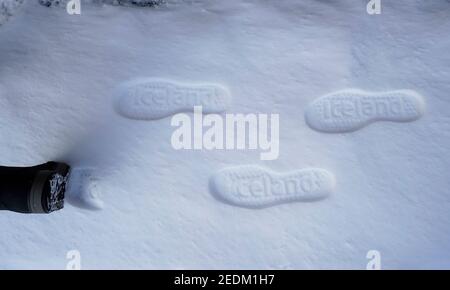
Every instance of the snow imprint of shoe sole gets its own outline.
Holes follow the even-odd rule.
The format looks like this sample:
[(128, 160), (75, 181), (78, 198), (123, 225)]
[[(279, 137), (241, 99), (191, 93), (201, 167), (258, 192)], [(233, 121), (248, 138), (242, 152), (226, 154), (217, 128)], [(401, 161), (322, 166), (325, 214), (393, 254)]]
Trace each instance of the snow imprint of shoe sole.
[(230, 95), (227, 89), (219, 85), (211, 84), (182, 84), (167, 80), (151, 79), (143, 79), (126, 83), (120, 87), (116, 101), (115, 109), (121, 115), (127, 118), (139, 120), (151, 120), (160, 119), (177, 113), (193, 111), (194, 106), (202, 106), (203, 113), (219, 113), (225, 111), (229, 106), (231, 99)]
[(210, 184), (212, 193), (219, 199), (231, 204), (242, 207), (255, 208), (261, 208), (283, 203), (299, 201), (311, 201), (323, 199), (330, 195), (334, 188), (335, 182), (334, 176), (326, 170), (317, 168), (310, 168), (284, 173), (275, 172), (258, 166), (246, 165), (226, 168), (219, 171), (211, 177)]
[(334, 133), (351, 132), (377, 121), (410, 122), (418, 119), (423, 115), (425, 104), (423, 98), (418, 93), (408, 90), (404, 90), (390, 91), (377, 93), (367, 92), (360, 90), (351, 89), (333, 93), (322, 97), (312, 102), (305, 110), (305, 122), (313, 129), (323, 132)]
[[(117, 5), (126, 6), (149, 7), (157, 7), (167, 2), (167, 0), (85, 0), (83, 4), (93, 3), (102, 4), (107, 4), (117, 6)], [(70, 0), (39, 0), (40, 4), (47, 7), (66, 7)]]
[(99, 210), (103, 209), (104, 205), (103, 201), (100, 199), (101, 191), (98, 185), (97, 179), (94, 174), (94, 169), (88, 167), (86, 168), (75, 168), (71, 170), (70, 174), (68, 187), (67, 192), (67, 198), (69, 202), (73, 205), (81, 208), (95, 210)]

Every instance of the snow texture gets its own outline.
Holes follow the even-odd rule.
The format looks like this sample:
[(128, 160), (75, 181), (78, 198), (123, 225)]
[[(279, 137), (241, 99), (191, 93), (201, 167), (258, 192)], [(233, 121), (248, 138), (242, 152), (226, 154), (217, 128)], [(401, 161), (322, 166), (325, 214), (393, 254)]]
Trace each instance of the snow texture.
[(425, 109), (425, 103), (423, 97), (412, 91), (405, 90), (401, 91), (380, 92), (374, 93), (354, 89), (334, 93), (320, 98), (312, 102), (305, 110), (305, 119), (309, 126), (319, 131), (334, 133), (354, 131), (376, 121), (408, 122), (419, 119), (424, 113)]
[(22, 4), (23, 4), (24, 0), (0, 0), (0, 25), (4, 24), (7, 21), (17, 12)]
[[(65, 209), (49, 215), (23, 215), (7, 212), (0, 212), (0, 269), (48, 268), (66, 269), (68, 251), (80, 251), (82, 269), (189, 269), (208, 268), (257, 269), (366, 268), (368, 251), (379, 251), (383, 269), (416, 268), (450, 268), (450, 96), (450, 3), (446, 0), (383, 0), (381, 15), (369, 15), (366, 10), (367, 1), (280, 0), (276, 1), (242, 0), (216, 0), (166, 1), (158, 6), (118, 5), (113, 1), (82, 1), (82, 15), (69, 15), (62, 4), (49, 8), (36, 1), (0, 1), (0, 106), (2, 113), (0, 124), (0, 157), (3, 165), (34, 165), (50, 160), (64, 161), (81, 170), (78, 184), (69, 191)], [(170, 117), (147, 121), (125, 118), (116, 112), (114, 105), (117, 89), (131, 80), (151, 78), (169, 80), (185, 84), (216, 84), (230, 91), (233, 100), (226, 113), (276, 113), (280, 115), (280, 154), (277, 160), (261, 161), (257, 150), (174, 150), (170, 142), (173, 131)], [(233, 205), (216, 198), (209, 181), (216, 172), (248, 164), (279, 173), (319, 167), (335, 176), (336, 184), (329, 197), (311, 202), (285, 202), (258, 209)], [(367, 92), (412, 91), (423, 97), (425, 111), (413, 122), (375, 122), (350, 132), (331, 134), (312, 129), (305, 119), (308, 106), (323, 97), (354, 88)]]

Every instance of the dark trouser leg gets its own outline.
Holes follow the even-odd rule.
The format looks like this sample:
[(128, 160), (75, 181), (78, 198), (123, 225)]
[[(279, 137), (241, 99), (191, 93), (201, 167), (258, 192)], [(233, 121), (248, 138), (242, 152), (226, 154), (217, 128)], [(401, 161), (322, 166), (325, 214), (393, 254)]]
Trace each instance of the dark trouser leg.
[(63, 208), (64, 204), (64, 197), (66, 184), (70, 167), (64, 163), (50, 162), (41, 165), (30, 167), (8, 167), (0, 166), (0, 210), (8, 210), (23, 213), (48, 213)]

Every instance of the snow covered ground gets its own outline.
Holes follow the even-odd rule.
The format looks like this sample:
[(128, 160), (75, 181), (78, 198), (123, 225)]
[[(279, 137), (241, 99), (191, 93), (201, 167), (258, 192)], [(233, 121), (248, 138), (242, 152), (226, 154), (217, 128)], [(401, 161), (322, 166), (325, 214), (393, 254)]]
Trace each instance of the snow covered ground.
[[(88, 168), (77, 180), (88, 180), (87, 184), (77, 184), (69, 194), (66, 209), (50, 215), (23, 215), (7, 212), (0, 212), (0, 269), (66, 269), (68, 250), (80, 251), (82, 269), (192, 269), (205, 268), (256, 269), (366, 268), (368, 251), (379, 251), (383, 269), (414, 268), (450, 268), (450, 1), (383, 0), (381, 15), (369, 15), (366, 11), (367, 0), (307, 0), (303, 1), (213, 0), (170, 1), (156, 8), (139, 8), (82, 2), (82, 15), (68, 15), (64, 7), (44, 7), (36, 1), (29, 0), (16, 7), (7, 6), (16, 1), (0, 0), (0, 158), (2, 165), (32, 165), (51, 160), (62, 160), (79, 169)], [(150, 120), (126, 118), (115, 111), (115, 97), (123, 83), (143, 78), (152, 78), (185, 84), (217, 84), (229, 90), (232, 101), (226, 113), (280, 114), (280, 139), (279, 158), (262, 162), (259, 150), (173, 150), (171, 117)], [(308, 202), (288, 199), (262, 207), (235, 206), (216, 197), (210, 180), (224, 169), (248, 165), (282, 173), (311, 168), (321, 168), (334, 175), (335, 185), (327, 197)], [(377, 121), (358, 129), (336, 133), (313, 130), (304, 119), (308, 105), (322, 96), (349, 89), (377, 92), (410, 90), (423, 98), (423, 111), (418, 119), (410, 122)]]

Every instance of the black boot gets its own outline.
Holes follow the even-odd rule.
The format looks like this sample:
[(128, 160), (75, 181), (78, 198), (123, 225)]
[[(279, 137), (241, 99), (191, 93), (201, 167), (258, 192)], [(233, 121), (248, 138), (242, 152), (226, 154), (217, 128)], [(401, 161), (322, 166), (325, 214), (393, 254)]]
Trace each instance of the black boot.
[(66, 183), (68, 178), (70, 168), (67, 164), (56, 162), (48, 162), (41, 165), (30, 167), (6, 167), (0, 166), (0, 210), (8, 210), (21, 213), (49, 213), (63, 208)]

